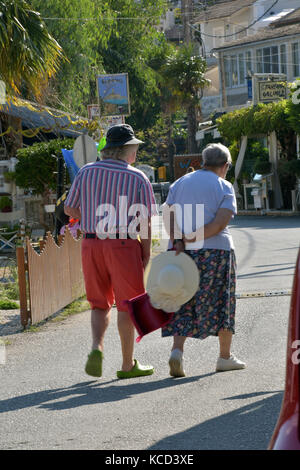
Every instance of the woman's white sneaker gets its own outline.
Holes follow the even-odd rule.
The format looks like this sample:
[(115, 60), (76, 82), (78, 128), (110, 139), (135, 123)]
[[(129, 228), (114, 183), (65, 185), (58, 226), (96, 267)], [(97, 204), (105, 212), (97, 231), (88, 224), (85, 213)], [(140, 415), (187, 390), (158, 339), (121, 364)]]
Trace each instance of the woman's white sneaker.
[(183, 354), (181, 350), (179, 349), (174, 349), (171, 353), (169, 361), (170, 371), (170, 375), (174, 377), (185, 377), (185, 373), (183, 367)]
[(216, 368), (216, 372), (244, 369), (246, 366), (246, 364), (238, 359), (233, 355), (231, 355), (228, 360), (220, 357), (218, 358)]

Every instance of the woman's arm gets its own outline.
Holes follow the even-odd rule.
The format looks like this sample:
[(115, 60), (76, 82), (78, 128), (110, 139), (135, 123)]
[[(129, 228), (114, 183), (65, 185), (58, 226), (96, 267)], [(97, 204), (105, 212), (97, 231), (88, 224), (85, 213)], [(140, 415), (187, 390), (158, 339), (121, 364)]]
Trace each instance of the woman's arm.
[[(232, 217), (233, 213), (231, 210), (224, 208), (220, 208), (217, 212), (214, 220), (203, 227), (198, 229), (195, 233), (195, 237), (194, 242), (202, 239), (206, 239), (216, 235), (226, 228), (230, 221)], [(185, 236), (186, 240), (191, 242), (190, 237), (194, 234), (192, 234)]]
[(176, 239), (182, 239), (182, 242), (178, 241), (176, 244), (176, 255), (184, 251), (185, 247), (184, 243), (191, 243), (209, 238), (214, 236), (221, 232), (227, 226), (231, 219), (234, 212), (228, 209), (221, 208), (217, 211), (216, 216), (213, 221), (201, 227), (192, 233), (183, 235), (178, 225), (174, 216), (174, 212), (170, 211), (170, 207), (163, 207), (163, 219), (166, 230), (172, 242)]

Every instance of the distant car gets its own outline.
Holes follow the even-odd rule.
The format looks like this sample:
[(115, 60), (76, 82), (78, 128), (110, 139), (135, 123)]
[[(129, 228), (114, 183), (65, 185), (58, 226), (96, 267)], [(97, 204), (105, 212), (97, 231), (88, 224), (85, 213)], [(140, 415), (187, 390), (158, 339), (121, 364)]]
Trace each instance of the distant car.
[(300, 450), (300, 249), (299, 251), (294, 275), (293, 288), (290, 309), (288, 332), (287, 354), (286, 363), (286, 375), (285, 390), (279, 418), (269, 445), (269, 450)]

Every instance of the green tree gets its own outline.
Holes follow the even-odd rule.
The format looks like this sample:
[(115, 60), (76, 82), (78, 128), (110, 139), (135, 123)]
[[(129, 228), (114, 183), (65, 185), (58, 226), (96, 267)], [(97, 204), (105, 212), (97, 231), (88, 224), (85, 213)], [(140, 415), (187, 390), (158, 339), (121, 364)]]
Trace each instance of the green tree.
[(178, 49), (172, 48), (164, 61), (158, 71), (160, 92), (161, 106), (168, 129), (168, 144), (169, 166), (170, 180), (173, 181), (174, 177), (174, 166), (173, 157), (176, 150), (173, 137), (174, 133), (174, 119), (175, 113), (181, 109), (185, 109), (187, 116), (187, 122), (188, 126), (187, 133), (187, 139), (188, 143), (187, 148), (189, 154), (197, 151), (195, 139), (196, 127), (196, 111), (199, 106), (200, 99), (199, 94), (201, 90), (209, 82), (204, 78), (204, 73), (206, 69), (206, 63), (201, 57), (191, 55), (193, 51), (192, 46), (188, 46), (184, 45)]
[(161, 73), (169, 90), (170, 102), (170, 107), (182, 107), (186, 110), (187, 116), (188, 139), (187, 146), (189, 154), (197, 151), (195, 136), (197, 128), (197, 121), (196, 114), (200, 109), (201, 90), (210, 83), (205, 77), (206, 65), (205, 60), (201, 57), (194, 54), (193, 46), (190, 44), (184, 45), (168, 56), (165, 64), (162, 68)]
[(62, 2), (55, 0), (31, 0), (32, 5), (38, 10), (46, 23), (49, 30), (61, 45), (68, 60), (63, 63), (55, 79), (51, 81), (45, 100), (49, 105), (65, 109), (71, 112), (85, 116), (87, 112), (86, 105), (96, 98), (96, 75), (104, 72), (102, 58), (98, 50), (100, 44), (104, 46), (111, 34), (116, 14), (110, 7), (108, 2), (101, 2), (94, 0), (66, 0)]
[(107, 73), (118, 73), (127, 72), (129, 77), (129, 83), (131, 103), (131, 116), (125, 119), (136, 129), (144, 129), (152, 127), (161, 111), (160, 104), (160, 92), (157, 79), (157, 71), (166, 58), (171, 46), (167, 42), (164, 35), (156, 30), (161, 17), (166, 8), (165, 0), (143, 0), (136, 2), (129, 0), (110, 0), (110, 7), (118, 12), (118, 19), (115, 23), (113, 31), (106, 45), (98, 48), (103, 59), (103, 65)]
[(165, 119), (162, 114), (157, 120), (153, 126), (141, 131), (137, 132), (138, 138), (142, 140), (144, 144), (140, 146), (137, 156), (137, 163), (141, 163), (148, 164), (152, 166), (157, 168), (162, 165), (168, 156), (168, 127)]
[(74, 143), (74, 139), (69, 138), (67, 139), (55, 139), (48, 142), (36, 143), (29, 147), (24, 148), (17, 150), (17, 155), (18, 161), (16, 165), (14, 177), (17, 185), (22, 188), (32, 190), (33, 194), (43, 195), (46, 205), (49, 193), (56, 190), (56, 183), (57, 159), (54, 157), (58, 157), (61, 153), (61, 149), (64, 148), (69, 150), (73, 149)]
[[(69, 150), (73, 149), (74, 143), (74, 139), (69, 138), (65, 139), (55, 139), (48, 142), (36, 143), (28, 147), (19, 149), (17, 152), (18, 161), (16, 165), (15, 172), (8, 175), (15, 180), (17, 186), (32, 191), (32, 194), (42, 195), (42, 206), (49, 204), (49, 197), (52, 192), (56, 193), (57, 185), (57, 158), (61, 153), (61, 149), (64, 148)], [(40, 211), (40, 223), (44, 226), (46, 230), (50, 229), (45, 217), (44, 206)]]
[(67, 0), (63, 2), (56, 0), (31, 0), (34, 6), (45, 19), (48, 28), (61, 45), (69, 61), (64, 63), (51, 85), (47, 98), (48, 104), (64, 108), (82, 115), (86, 115), (86, 105), (97, 101), (96, 78), (98, 74), (128, 72), (131, 100), (132, 115), (126, 120), (136, 128), (141, 129), (152, 125), (160, 111), (159, 106), (159, 92), (156, 81), (155, 73), (150, 65), (151, 61), (156, 54), (160, 54), (165, 42), (164, 38), (157, 30), (161, 15), (166, 7), (164, 0), (141, 0), (137, 2), (130, 0), (115, 0), (100, 2), (96, 0)]
[(58, 70), (63, 55), (61, 47), (49, 33), (39, 14), (31, 9), (27, 1), (24, 0), (0, 1), (0, 77), (5, 82), (8, 93), (19, 93), (22, 85), (26, 86), (28, 92), (33, 93), (36, 97), (40, 97), (48, 79), (52, 77)]

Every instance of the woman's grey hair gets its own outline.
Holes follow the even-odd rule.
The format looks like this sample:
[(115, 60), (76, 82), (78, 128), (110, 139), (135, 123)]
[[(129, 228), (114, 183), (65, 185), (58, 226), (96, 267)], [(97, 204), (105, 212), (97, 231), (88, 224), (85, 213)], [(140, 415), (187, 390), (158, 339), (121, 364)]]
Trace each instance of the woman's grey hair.
[(213, 167), (222, 167), (226, 163), (231, 161), (231, 155), (229, 149), (225, 146), (219, 143), (211, 143), (213, 144), (208, 144), (202, 152), (202, 158), (204, 166)]

